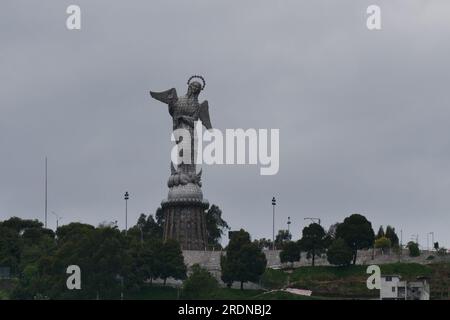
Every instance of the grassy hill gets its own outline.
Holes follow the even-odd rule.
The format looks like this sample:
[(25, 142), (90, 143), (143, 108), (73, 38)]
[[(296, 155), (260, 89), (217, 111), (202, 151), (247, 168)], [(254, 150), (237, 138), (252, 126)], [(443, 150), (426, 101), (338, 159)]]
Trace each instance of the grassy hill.
[[(292, 270), (288, 273), (280, 270), (272, 270), (273, 278), (282, 279), (282, 275), (287, 278), (279, 283), (279, 287), (288, 283), (290, 287), (312, 290), (315, 296), (334, 298), (362, 298), (367, 299), (376, 298), (380, 295), (378, 290), (369, 290), (366, 286), (366, 281), (369, 275), (366, 272), (367, 266), (355, 265), (357, 266), (341, 267), (322, 266), (312, 267), (303, 267)], [(448, 291), (450, 287), (450, 263), (444, 263), (424, 265), (413, 263), (393, 263), (391, 264), (385, 264), (380, 266), (382, 274), (398, 274), (405, 280), (413, 280), (419, 276), (426, 276), (430, 277), (431, 294), (432, 298), (448, 298)]]
[[(366, 272), (367, 266), (356, 266), (344, 267), (321, 266), (313, 267), (302, 267), (292, 270), (267, 270), (260, 282), (268, 290), (243, 290), (223, 288), (211, 295), (210, 299), (227, 299), (245, 300), (249, 299), (262, 300), (298, 300), (321, 299), (375, 299), (379, 297), (379, 291), (366, 289), (366, 281), (369, 276)], [(430, 282), (432, 299), (449, 299), (450, 279), (450, 263), (424, 265), (412, 263), (394, 263), (382, 265), (381, 270), (382, 274), (399, 274), (406, 280), (413, 280), (419, 276), (427, 276), (431, 278)], [(132, 299), (177, 299), (181, 292), (173, 287), (145, 287), (142, 291), (128, 297)], [(276, 291), (287, 286), (310, 290), (314, 293), (312, 297), (299, 296), (286, 292)]]

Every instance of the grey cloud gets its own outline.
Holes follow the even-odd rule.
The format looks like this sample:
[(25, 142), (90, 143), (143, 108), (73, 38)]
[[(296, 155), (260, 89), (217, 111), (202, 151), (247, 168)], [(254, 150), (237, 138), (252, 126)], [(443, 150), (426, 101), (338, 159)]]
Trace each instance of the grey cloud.
[(50, 208), (65, 217), (63, 222), (78, 220), (94, 224), (107, 220), (118, 220), (123, 227), (123, 192), (130, 191), (130, 224), (141, 212), (153, 213), (166, 194), (166, 181), (169, 173), (170, 121), (166, 108), (150, 99), (147, 91), (176, 87), (179, 92), (184, 91), (186, 78), (198, 72), (206, 77), (207, 87), (202, 97), (209, 100), (213, 125), (218, 128), (280, 128), (280, 172), (276, 176), (262, 177), (255, 166), (209, 166), (204, 168), (204, 193), (209, 200), (223, 208), (225, 217), (232, 227), (248, 229), (255, 237), (271, 237), (271, 196), (277, 195), (277, 228), (284, 227), (288, 216), (293, 220), (292, 229), (298, 237), (307, 216), (320, 216), (327, 226), (354, 212), (362, 212), (372, 221), (375, 229), (381, 224), (391, 224), (403, 231), (405, 242), (412, 233), (419, 233), (425, 245), (427, 232), (434, 231), (437, 240), (449, 246), (450, 200), (449, 90), (449, 65), (450, 4), (446, 1), (377, 1), (382, 9), (383, 31), (369, 32), (365, 27), (365, 10), (372, 1), (248, 1), (235, 6), (226, 1), (95, 1), (76, 1), (82, 8), (82, 30), (77, 32), (65, 30), (65, 10), (71, 1), (44, 1), (5, 0), (0, 15), (0, 107), (0, 147), (2, 151), (0, 174), (0, 219), (14, 215), (43, 219), (43, 158), (49, 156)]

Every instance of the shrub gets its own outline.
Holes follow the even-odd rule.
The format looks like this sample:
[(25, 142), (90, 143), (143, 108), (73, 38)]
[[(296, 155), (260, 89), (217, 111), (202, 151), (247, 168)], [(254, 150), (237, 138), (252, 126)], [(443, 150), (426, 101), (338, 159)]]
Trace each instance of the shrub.
[(301, 255), (299, 244), (296, 242), (290, 241), (285, 243), (284, 242), (282, 250), (279, 255), (281, 263), (285, 263), (289, 262), (293, 264), (294, 262), (299, 261), (300, 261)]
[(201, 299), (212, 298), (218, 290), (219, 286), (218, 281), (205, 269), (201, 267), (197, 264), (192, 265), (192, 274), (185, 281), (183, 285), (183, 297), (186, 299)]
[(409, 250), (409, 256), (412, 257), (416, 257), (420, 256), (420, 251), (419, 247), (417, 243), (410, 241), (407, 246)]
[(383, 253), (385, 251), (385, 249), (389, 249), (391, 246), (391, 240), (386, 237), (382, 236), (384, 237), (379, 238), (375, 240), (375, 248), (378, 248), (382, 250)]
[(330, 246), (327, 252), (327, 259), (329, 263), (334, 265), (341, 266), (347, 266), (351, 263), (353, 255), (351, 248), (349, 247), (343, 239), (339, 238), (334, 240)]

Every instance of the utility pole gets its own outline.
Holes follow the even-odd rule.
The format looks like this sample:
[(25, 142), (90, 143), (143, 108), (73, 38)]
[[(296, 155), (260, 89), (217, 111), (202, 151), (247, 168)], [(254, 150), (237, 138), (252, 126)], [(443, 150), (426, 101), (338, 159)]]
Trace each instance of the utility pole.
[(289, 216), (288, 218), (287, 224), (288, 230), (288, 234), (290, 234), (290, 227), (291, 221)]
[(403, 249), (403, 230), (401, 228), (400, 232), (401, 234), (400, 245), (401, 249)]
[(48, 160), (46, 156), (45, 159), (45, 217), (44, 224), (45, 228), (47, 228), (47, 224), (48, 204)]
[(127, 228), (128, 230), (127, 225), (127, 204), (129, 197), (129, 193), (127, 192), (129, 191), (125, 192), (124, 196), (125, 204), (125, 233), (127, 236)]
[(275, 212), (276, 200), (274, 196), (272, 199), (273, 215), (273, 237), (272, 250), (275, 250)]

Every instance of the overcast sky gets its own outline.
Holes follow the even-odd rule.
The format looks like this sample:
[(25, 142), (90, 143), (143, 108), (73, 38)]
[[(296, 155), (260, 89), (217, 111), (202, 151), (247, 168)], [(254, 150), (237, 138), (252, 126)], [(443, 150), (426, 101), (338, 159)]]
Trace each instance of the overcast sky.
[[(244, 228), (255, 237), (272, 237), (272, 195), (277, 197), (276, 229), (285, 228), (288, 215), (292, 220), (291, 229), (296, 239), (306, 223), (305, 217), (320, 217), (325, 227), (353, 213), (362, 213), (372, 222), (375, 232), (381, 224), (394, 226), (405, 242), (418, 232), (420, 244), (426, 246), (428, 232), (434, 231), (436, 240), (450, 247), (450, 4), (449, 0), (359, 1), (298, 1), (234, 1), (236, 5), (224, 0), (143, 1), (70, 0), (38, 1), (2, 0), (0, 7), (0, 220), (15, 217), (44, 219), (44, 157), (49, 157), (49, 212), (54, 211), (63, 217), (62, 223), (78, 221), (94, 224), (116, 220), (124, 227), (124, 192), (129, 190), (129, 225), (134, 224), (140, 212), (153, 213), (167, 194), (171, 124), (166, 106), (150, 98), (148, 92), (176, 87), (179, 94), (185, 93), (187, 79), (193, 74), (202, 74), (208, 83), (200, 98), (209, 100), (212, 125), (217, 128), (280, 128), (280, 172), (274, 176), (260, 176), (258, 166), (208, 166), (203, 168), (203, 189), (205, 197), (222, 208), (224, 217), (233, 229)], [(382, 9), (382, 31), (369, 31), (366, 27), (366, 7), (377, 3)], [(66, 30), (66, 7), (77, 3), (82, 9), (82, 31)], [(50, 214), (49, 227), (55, 227), (55, 218)]]

